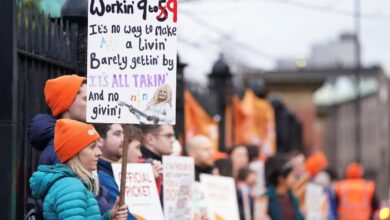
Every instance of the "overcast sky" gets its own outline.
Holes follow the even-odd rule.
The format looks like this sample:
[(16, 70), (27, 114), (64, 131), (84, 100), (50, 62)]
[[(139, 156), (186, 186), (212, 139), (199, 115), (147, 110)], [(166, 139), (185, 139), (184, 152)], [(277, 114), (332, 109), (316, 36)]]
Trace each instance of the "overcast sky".
[[(248, 66), (264, 69), (272, 69), (275, 65), (275, 61), (281, 58), (304, 58), (310, 56), (311, 45), (336, 40), (342, 32), (354, 31), (354, 20), (352, 14), (354, 7), (354, 0), (319, 0), (315, 1), (305, 0), (188, 0), (183, 2), (179, 0), (179, 54), (181, 58), (188, 66), (185, 73), (187, 78), (202, 82), (206, 80), (205, 76), (210, 72), (212, 65), (216, 60), (221, 52), (225, 54), (229, 60)], [(362, 54), (363, 65), (375, 64), (381, 64), (389, 73), (390, 69), (390, 0), (362, 0), (361, 6), (363, 15), (361, 26)]]

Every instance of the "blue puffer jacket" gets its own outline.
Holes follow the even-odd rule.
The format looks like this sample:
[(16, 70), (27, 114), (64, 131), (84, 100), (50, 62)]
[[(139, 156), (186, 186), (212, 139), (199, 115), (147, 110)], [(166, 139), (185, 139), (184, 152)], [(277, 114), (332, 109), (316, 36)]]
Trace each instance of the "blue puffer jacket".
[(52, 166), (42, 165), (38, 167), (38, 171), (34, 172), (30, 180), (30, 186), (33, 196), (38, 199), (42, 199), (44, 196), (43, 209), (43, 216), (45, 220), (64, 219), (88, 219), (92, 220), (103, 219), (110, 219), (108, 211), (101, 217), (97, 201), (94, 195), (89, 191), (84, 183), (78, 178), (71, 168), (63, 164), (57, 164)]
[(53, 165), (59, 163), (59, 159), (55, 153), (53, 144), (54, 136), (54, 129), (56, 121), (57, 120), (50, 115), (46, 114), (39, 114), (32, 118), (29, 127), (28, 134), (29, 140), (32, 146), (37, 150), (42, 151), (39, 160), (39, 165)]

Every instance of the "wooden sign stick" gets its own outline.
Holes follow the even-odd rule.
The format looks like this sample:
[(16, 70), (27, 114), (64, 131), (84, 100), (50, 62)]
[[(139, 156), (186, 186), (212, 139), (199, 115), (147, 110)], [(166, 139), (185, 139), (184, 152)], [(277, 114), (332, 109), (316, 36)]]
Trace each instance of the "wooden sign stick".
[(122, 151), (123, 149), (122, 156), (122, 161), (120, 185), (120, 206), (124, 205), (125, 201), (126, 182), (127, 170), (127, 158), (129, 142), (129, 132), (128, 125), (124, 124), (122, 124), (124, 136), (124, 139), (122, 145)]

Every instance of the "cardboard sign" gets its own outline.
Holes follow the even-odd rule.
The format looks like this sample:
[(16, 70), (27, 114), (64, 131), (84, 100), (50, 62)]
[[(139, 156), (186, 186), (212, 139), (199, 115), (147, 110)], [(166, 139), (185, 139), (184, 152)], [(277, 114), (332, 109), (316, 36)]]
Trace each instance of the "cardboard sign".
[(268, 197), (264, 196), (259, 196), (255, 198), (254, 205), (254, 220), (261, 220), (268, 219), (268, 214), (267, 216), (268, 208)]
[(326, 215), (325, 216), (326, 209), (325, 211), (326, 196), (324, 192), (324, 190), (322, 186), (314, 183), (309, 183), (306, 185), (305, 202), (305, 207), (307, 211), (306, 214), (306, 218), (304, 219), (313, 220), (320, 220), (325, 219)]
[(249, 166), (251, 170), (255, 171), (256, 175), (255, 196), (256, 195), (257, 197), (262, 195), (266, 192), (265, 179), (265, 173), (264, 162), (262, 161), (253, 161), (255, 162), (251, 162)]
[(183, 220), (191, 220), (191, 192), (193, 184), (195, 180), (194, 159), (190, 157), (178, 157), (164, 156), (162, 160), (163, 162), (163, 172), (164, 208), (164, 212), (165, 220), (174, 220), (178, 219)]
[[(163, 220), (164, 218), (157, 189), (155, 180), (152, 172), (152, 168), (150, 164), (135, 164), (131, 163), (127, 164), (126, 185), (126, 189), (125, 202), (128, 206), (131, 213), (139, 220)], [(121, 164), (117, 164), (112, 164), (113, 172), (115, 180), (120, 188)]]
[(138, 0), (128, 1), (106, 0), (88, 0), (88, 42), (87, 65), (87, 122), (114, 123), (141, 124), (175, 124), (177, 39), (177, 0)]
[(235, 186), (234, 179), (229, 177), (213, 176), (214, 175), (201, 174), (200, 177), (201, 182), (205, 195), (206, 201), (208, 205), (209, 210), (209, 215), (208, 215), (211, 220), (239, 220), (239, 217), (236, 190)]

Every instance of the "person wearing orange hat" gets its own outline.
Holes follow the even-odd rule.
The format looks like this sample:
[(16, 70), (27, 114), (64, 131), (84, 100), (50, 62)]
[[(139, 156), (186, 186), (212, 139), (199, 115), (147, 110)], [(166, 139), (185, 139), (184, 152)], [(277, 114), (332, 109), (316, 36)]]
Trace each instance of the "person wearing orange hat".
[(346, 172), (346, 179), (337, 182), (335, 186), (335, 190), (337, 199), (337, 208), (338, 216), (340, 220), (368, 220), (372, 219), (374, 213), (379, 207), (378, 202), (375, 195), (375, 184), (373, 181), (365, 180), (363, 177), (364, 172), (362, 164), (357, 163), (352, 163), (347, 166)]
[(321, 151), (316, 151), (309, 156), (306, 161), (303, 154), (298, 152), (294, 152), (290, 153), (290, 161), (295, 169), (294, 170), (299, 173), (299, 179), (295, 182), (293, 190), (299, 201), (300, 206), (303, 213), (306, 213), (305, 201), (306, 195), (306, 187), (317, 174), (327, 168), (328, 162), (325, 154)]
[(317, 151), (309, 156), (306, 161), (306, 164), (305, 164), (307, 172), (309, 173), (312, 178), (313, 178), (320, 172), (327, 168), (328, 164), (327, 158), (325, 154), (321, 151)]
[(39, 114), (31, 120), (28, 133), (29, 139), (33, 147), (42, 152), (39, 159), (39, 164), (51, 165), (60, 162), (55, 153), (53, 145), (54, 129), (54, 125), (57, 119), (65, 118), (85, 122), (86, 120), (86, 95), (87, 89), (86, 82), (86, 78), (76, 75), (65, 75), (56, 78), (47, 80), (44, 90), (45, 98), (46, 102), (52, 113), (52, 115), (43, 114)]
[(55, 130), (54, 141), (55, 151), (61, 163), (54, 165), (39, 165), (38, 171), (34, 172), (30, 180), (30, 187), (35, 198), (43, 200), (43, 218), (47, 220), (56, 219), (75, 219), (73, 218), (100, 219), (127, 219), (127, 205), (119, 206), (119, 198), (112, 209), (100, 216), (100, 212), (96, 197), (99, 192), (99, 183), (95, 178), (92, 172), (96, 171), (98, 159), (102, 154), (98, 145), (99, 135), (92, 125), (87, 124), (69, 119), (59, 119), (55, 125)]

